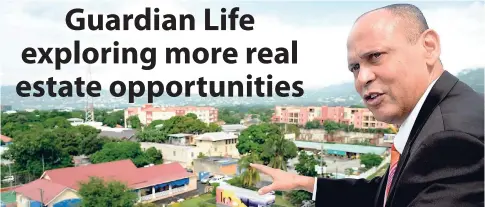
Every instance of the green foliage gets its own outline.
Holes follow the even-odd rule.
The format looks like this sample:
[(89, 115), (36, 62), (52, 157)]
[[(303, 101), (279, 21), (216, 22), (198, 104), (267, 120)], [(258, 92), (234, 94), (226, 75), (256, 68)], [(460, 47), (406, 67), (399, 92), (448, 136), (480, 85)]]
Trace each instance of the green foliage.
[(315, 129), (322, 128), (321, 123), (320, 125), (320, 121), (316, 120), (311, 120), (313, 121), (308, 121), (305, 125), (305, 129)]
[(241, 158), (238, 162), (239, 168), (239, 172), (241, 177), (242, 187), (247, 188), (255, 187), (253, 186), (260, 181), (260, 176), (258, 171), (250, 166), (251, 163), (254, 163), (261, 164), (261, 161), (257, 153), (252, 153), (241, 157)]
[(287, 197), (288, 197), (290, 202), (294, 205), (299, 206), (301, 205), (303, 201), (312, 199), (311, 198), (311, 193), (307, 192), (308, 191), (298, 190), (293, 190), (295, 191), (290, 191), (290, 192)]
[(129, 189), (125, 184), (117, 181), (112, 181), (106, 182), (99, 178), (91, 177), (88, 182), (80, 183), (79, 195), (81, 196), (81, 206), (85, 207), (100, 206), (123, 207), (132, 207), (136, 202), (138, 198), (137, 194)]
[(197, 158), (201, 159), (199, 158), (203, 158), (207, 157), (204, 153), (200, 152), (199, 153), (197, 157)]
[(99, 163), (108, 162), (127, 159), (131, 159), (134, 164), (138, 167), (141, 167), (148, 164), (158, 164), (163, 163), (163, 157), (160, 151), (159, 151), (154, 148), (152, 149), (150, 148), (143, 152), (140, 146), (140, 143), (136, 142), (126, 141), (122, 141), (118, 142), (114, 142), (106, 143), (101, 150), (96, 152), (90, 156), (91, 163)]
[(287, 140), (281, 135), (279, 136), (269, 136), (265, 141), (263, 145), (264, 150), (261, 155), (264, 160), (269, 160), (268, 166), (278, 169), (285, 170), (287, 169), (287, 160), (297, 157), (297, 148), (294, 142)]
[(168, 137), (167, 138), (168, 133), (166, 131), (158, 129), (153, 128), (147, 129), (149, 128), (145, 129), (146, 130), (136, 132), (135, 137), (136, 137), (138, 141), (145, 142), (155, 142), (162, 143), (166, 142)]
[(277, 125), (264, 123), (257, 125), (252, 125), (242, 131), (238, 138), (238, 142), (236, 146), (240, 154), (252, 153), (256, 153), (261, 154), (263, 150), (262, 146), (266, 140), (270, 137), (278, 137), (283, 135), (281, 131)]
[(218, 186), (221, 184), (218, 183), (214, 183), (210, 185), (213, 186), (212, 195), (215, 196), (216, 196), (217, 191), (216, 191)]
[[(320, 164), (313, 156), (309, 155), (304, 151), (300, 151), (298, 158), (298, 162), (299, 161), (295, 166), (295, 170), (301, 175), (313, 177), (316, 177), (317, 175), (317, 171), (315, 170), (315, 166)], [(323, 163), (324, 165), (326, 164), (324, 163)]]
[(137, 203), (137, 204), (133, 206), (135, 207), (157, 207), (157, 205), (153, 203)]
[(154, 120), (144, 129), (147, 130), (152, 129), (156, 129), (156, 126), (159, 125), (163, 125), (164, 121), (165, 120)]
[(145, 151), (146, 157), (147, 155), (148, 161), (149, 163), (158, 164), (162, 164), (163, 162), (163, 156), (160, 150), (158, 150), (154, 147), (150, 147)]
[(155, 128), (156, 125), (150, 125), (145, 130), (137, 132), (136, 136), (139, 141), (148, 142), (157, 142), (161, 143), (166, 142), (169, 134), (184, 133), (199, 134), (209, 132), (213, 132), (222, 131), (221, 127), (214, 124), (207, 124), (198, 119), (194, 119), (193, 116), (189, 112), (188, 116), (174, 116), (169, 119), (162, 122), (160, 122), (164, 125), (160, 128)]
[(44, 127), (47, 128), (70, 128), (71, 126), (70, 122), (65, 118), (60, 116), (52, 118), (50, 118), (44, 121)]
[(26, 171), (33, 176), (40, 176), (43, 172), (43, 162), (45, 170), (58, 168), (72, 166), (71, 158), (68, 153), (56, 144), (55, 140), (57, 137), (56, 133), (52, 131), (40, 131), (28, 131), (15, 137), (15, 141), (10, 145), (8, 150), (3, 154), (3, 158), (15, 161), (13, 162), (12, 167), (14, 171)]
[(364, 164), (366, 169), (370, 169), (370, 168), (379, 166), (383, 159), (381, 156), (374, 154), (363, 154), (359, 156), (361, 157), (360, 158), (361, 164)]
[(127, 125), (134, 129), (141, 129), (142, 125), (140, 120), (138, 116), (132, 116), (128, 117), (126, 121), (127, 121)]
[(227, 124), (239, 124), (240, 122), (244, 117), (244, 113), (240, 112), (238, 112), (238, 108), (220, 108), (218, 114), (218, 119), (223, 121)]
[(196, 114), (192, 113), (187, 113), (185, 116), (189, 118), (191, 118), (195, 120), (199, 119), (198, 118)]

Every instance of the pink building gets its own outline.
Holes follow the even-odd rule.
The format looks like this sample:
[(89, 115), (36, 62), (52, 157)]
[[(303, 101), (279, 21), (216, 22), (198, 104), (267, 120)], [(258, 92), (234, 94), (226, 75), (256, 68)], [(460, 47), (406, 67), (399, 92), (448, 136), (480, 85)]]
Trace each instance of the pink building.
[(311, 106), (307, 107), (293, 106), (275, 106), (275, 112), (272, 118), (272, 123), (284, 123), (301, 125), (305, 125), (308, 121), (319, 120), (322, 124), (325, 120), (329, 120), (340, 123), (351, 124), (356, 128), (388, 128), (388, 124), (382, 122), (376, 121), (372, 113), (366, 108), (351, 108), (339, 106), (337, 107), (322, 106), (320, 107)]
[(141, 123), (145, 125), (149, 125), (152, 121), (157, 120), (165, 120), (169, 119), (174, 116), (183, 116), (189, 113), (195, 114), (202, 122), (208, 123), (217, 122), (218, 116), (218, 109), (211, 107), (184, 106), (178, 107), (156, 107), (151, 104), (146, 104), (141, 107), (132, 107), (125, 109), (124, 117), (125, 119), (125, 128), (126, 126), (126, 120), (131, 116), (138, 116)]

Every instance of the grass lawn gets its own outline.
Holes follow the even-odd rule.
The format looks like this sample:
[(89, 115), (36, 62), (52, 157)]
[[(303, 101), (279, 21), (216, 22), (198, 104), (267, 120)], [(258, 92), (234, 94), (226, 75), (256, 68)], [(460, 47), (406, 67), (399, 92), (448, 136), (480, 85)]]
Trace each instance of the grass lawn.
[[(197, 207), (199, 203), (214, 199), (214, 197), (210, 193), (208, 194), (204, 194), (198, 197), (194, 198), (188, 199), (180, 203), (174, 204), (175, 205), (170, 205), (170, 207)], [(284, 200), (282, 196), (277, 195), (276, 198), (276, 205), (282, 207), (295, 207), (288, 201)], [(213, 204), (209, 204), (208, 206), (210, 207), (214, 207), (217, 205)]]
[[(170, 205), (170, 207), (197, 207), (199, 203), (204, 202), (213, 198), (212, 194), (208, 193), (209, 194), (204, 194), (194, 198), (188, 199), (180, 203), (174, 204), (175, 205)], [(213, 204), (215, 205), (208, 205), (214, 207), (217, 205)]]
[(275, 203), (277, 206), (286, 207), (294, 207), (294, 205), (293, 205), (288, 201), (283, 199), (283, 197), (279, 195), (278, 196), (277, 194)]

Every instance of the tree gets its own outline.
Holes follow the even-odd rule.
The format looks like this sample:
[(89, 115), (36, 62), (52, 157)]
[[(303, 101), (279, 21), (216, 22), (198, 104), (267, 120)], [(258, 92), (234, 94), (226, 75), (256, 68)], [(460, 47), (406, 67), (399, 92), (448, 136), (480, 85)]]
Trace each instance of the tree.
[(211, 132), (218, 132), (222, 131), (222, 127), (214, 123), (210, 123), (208, 126), (208, 130), (206, 131)]
[(192, 113), (187, 113), (185, 116), (189, 118), (191, 118), (195, 120), (199, 119), (198, 118), (198, 116), (196, 114)]
[(256, 153), (261, 154), (263, 150), (262, 146), (266, 140), (270, 137), (278, 137), (283, 135), (281, 131), (277, 125), (264, 123), (262, 124), (249, 126), (247, 129), (243, 130), (239, 136), (236, 146), (240, 154), (252, 153)]
[(55, 133), (51, 131), (28, 131), (16, 137), (15, 142), (9, 145), (9, 149), (4, 153), (3, 158), (14, 161), (12, 167), (14, 171), (27, 171), (29, 175), (37, 177), (43, 173), (43, 169), (46, 170), (52, 169), (72, 166), (71, 158), (68, 153), (55, 143), (55, 139), (57, 138)]
[(89, 181), (80, 183), (79, 195), (81, 196), (81, 206), (85, 207), (100, 206), (123, 207), (132, 207), (136, 202), (138, 198), (137, 194), (129, 189), (125, 184), (117, 181), (113, 181), (105, 182), (102, 178), (91, 177)]
[(167, 141), (167, 132), (163, 130), (159, 129), (152, 128), (146, 129), (142, 131), (138, 131), (135, 135), (138, 141), (145, 142), (152, 142), (163, 143)]
[(299, 153), (298, 162), (295, 166), (295, 170), (299, 173), (298, 174), (306, 176), (315, 177), (317, 176), (317, 171), (315, 170), (315, 166), (320, 164), (318, 162), (313, 156), (307, 154), (305, 151), (300, 151)]
[(268, 138), (265, 142), (263, 146), (264, 151), (262, 153), (262, 157), (269, 160), (268, 166), (278, 169), (287, 170), (287, 163), (288, 159), (296, 158), (297, 154), (297, 148), (295, 144), (291, 141), (287, 140), (281, 135), (279, 136), (272, 136)]
[(127, 120), (127, 125), (130, 126), (131, 126), (131, 128), (137, 129), (141, 129), (142, 125), (140, 120), (138, 116), (132, 115), (134, 116), (130, 116)]
[(163, 156), (160, 150), (158, 150), (154, 147), (149, 147), (145, 152), (145, 153), (147, 156), (149, 163), (156, 164), (162, 164), (163, 162)]
[(43, 122), (46, 129), (47, 128), (70, 128), (71, 126), (70, 122), (65, 118), (60, 116), (57, 117), (48, 119)]
[(260, 164), (261, 162), (257, 154), (256, 153), (252, 153), (242, 157), (238, 162), (240, 175), (242, 180), (243, 187), (248, 188), (253, 187), (256, 183), (260, 181), (260, 178), (259, 173), (256, 169), (251, 167), (249, 163), (256, 163)]
[(108, 162), (127, 159), (131, 159), (137, 167), (141, 167), (147, 164), (149, 164), (149, 160), (146, 154), (142, 151), (140, 147), (140, 143), (128, 141), (124, 141), (120, 142), (114, 142), (106, 143), (101, 150), (91, 155), (90, 158), (91, 162), (95, 164), (98, 163)]
[(311, 198), (311, 193), (301, 190), (292, 190), (294, 191), (290, 191), (290, 194), (289, 192), (288, 196), (290, 203), (291, 203), (296, 206), (301, 206), (302, 202), (306, 200), (310, 200)]
[(316, 129), (321, 128), (321, 125), (319, 120), (311, 120), (313, 121), (309, 121), (305, 124), (305, 128), (308, 129)]
[(369, 154), (364, 154), (360, 155), (360, 160), (362, 165), (363, 163), (365, 166), (365, 168), (369, 169), (373, 167), (379, 166), (383, 159), (381, 156), (371, 153)]

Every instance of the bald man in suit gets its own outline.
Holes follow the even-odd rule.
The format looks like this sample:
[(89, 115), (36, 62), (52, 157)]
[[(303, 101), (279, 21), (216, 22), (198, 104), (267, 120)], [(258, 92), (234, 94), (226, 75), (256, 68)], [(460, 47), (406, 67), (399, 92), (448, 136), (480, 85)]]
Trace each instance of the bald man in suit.
[(484, 206), (484, 147), (483, 143), (484, 125), (484, 97), (476, 92), (445, 70), (440, 58), (441, 49), (439, 35), (427, 25), (425, 17), (418, 8), (410, 4), (395, 4), (367, 12), (356, 20), (348, 38), (348, 68), (354, 77), (356, 90), (377, 120), (400, 126), (391, 149), (391, 160), (390, 167), (384, 175), (371, 180), (361, 179), (335, 179), (306, 177), (256, 164), (251, 166), (273, 177), (273, 183), (260, 189), (261, 194), (276, 190), (289, 190), (302, 189), (312, 193), (317, 207), (338, 206), (397, 206), (452, 207)]

